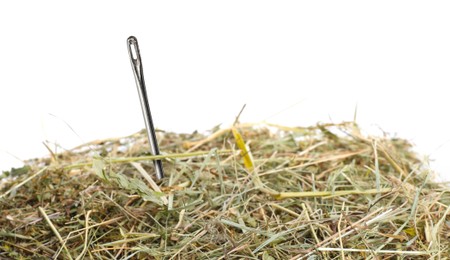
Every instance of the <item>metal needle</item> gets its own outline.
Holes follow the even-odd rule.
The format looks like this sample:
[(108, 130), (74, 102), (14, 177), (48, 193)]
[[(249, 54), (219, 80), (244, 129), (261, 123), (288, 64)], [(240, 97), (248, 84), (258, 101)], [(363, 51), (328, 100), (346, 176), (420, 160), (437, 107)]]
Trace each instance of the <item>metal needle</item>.
[[(135, 79), (139, 95), (142, 110), (146, 127), (151, 150), (152, 155), (158, 155), (160, 154), (156, 137), (148, 100), (144, 78), (143, 69), (137, 38), (131, 35), (127, 40), (128, 50)], [(160, 179), (164, 177), (164, 174), (161, 160), (153, 160), (156, 172), (157, 178)]]

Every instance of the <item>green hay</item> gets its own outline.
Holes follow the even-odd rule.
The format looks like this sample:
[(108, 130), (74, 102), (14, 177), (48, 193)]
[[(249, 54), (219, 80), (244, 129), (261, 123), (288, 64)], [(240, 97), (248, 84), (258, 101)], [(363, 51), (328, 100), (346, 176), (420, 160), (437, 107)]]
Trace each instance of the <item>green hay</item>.
[[(199, 133), (187, 134), (161, 133), (159, 137), (162, 156), (150, 156), (145, 131), (126, 137), (93, 142), (59, 154), (52, 153), (50, 157), (32, 160), (24, 168), (4, 173), (0, 188), (0, 258), (121, 259), (383, 259), (395, 257), (406, 259), (450, 259), (450, 187), (433, 181), (432, 171), (411, 150), (411, 146), (406, 140), (368, 137), (362, 135), (354, 123), (343, 123), (293, 128), (271, 125), (241, 124), (229, 129), (221, 129), (207, 137)], [(153, 182), (154, 172), (151, 161), (162, 158), (167, 177), (160, 183)]]

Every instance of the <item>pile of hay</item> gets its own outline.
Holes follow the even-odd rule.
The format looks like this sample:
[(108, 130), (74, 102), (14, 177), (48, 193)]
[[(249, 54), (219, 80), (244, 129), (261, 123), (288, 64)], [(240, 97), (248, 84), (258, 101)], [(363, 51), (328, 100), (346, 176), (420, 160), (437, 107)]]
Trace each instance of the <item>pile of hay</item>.
[[(48, 158), (32, 160), (27, 167), (4, 173), (0, 186), (0, 258), (121, 259), (334, 259), (338, 258), (361, 259), (386, 259), (394, 257), (405, 259), (450, 259), (450, 187), (434, 182), (431, 170), (411, 151), (411, 145), (405, 140), (363, 136), (354, 123), (337, 124), (292, 128), (270, 125), (263, 126), (241, 125), (219, 130), (207, 137), (199, 133), (187, 134), (159, 133), (160, 149), (164, 153), (161, 157), (150, 156), (148, 142), (144, 131), (127, 137), (93, 142), (69, 151), (54, 153)], [(162, 182), (154, 183), (154, 172), (151, 159), (162, 158), (166, 175)]]

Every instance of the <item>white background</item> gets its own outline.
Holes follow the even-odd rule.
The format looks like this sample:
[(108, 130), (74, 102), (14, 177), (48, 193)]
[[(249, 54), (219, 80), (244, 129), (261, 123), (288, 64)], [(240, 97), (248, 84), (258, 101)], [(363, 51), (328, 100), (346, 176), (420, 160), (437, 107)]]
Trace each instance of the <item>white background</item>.
[(292, 126), (353, 119), (354, 109), (358, 106), (357, 121), (366, 131), (380, 133), (379, 129), (411, 141), (423, 156), (431, 158), (431, 164), (445, 179), (450, 180), (449, 160), (450, 150), (450, 136), (448, 90), (450, 83), (450, 10), (448, 1), (160, 1), (77, 1), (70, 4), (64, 1), (2, 1), (0, 6), (0, 169), (21, 165), (20, 160), (48, 154), (41, 142), (47, 140), (69, 148), (90, 140), (129, 135), (144, 127), (135, 84), (126, 47), (126, 38), (131, 35), (138, 36), (154, 121), (158, 128), (178, 132), (205, 131), (218, 124), (229, 125), (244, 104), (248, 105), (241, 118), (242, 122), (268, 121)]

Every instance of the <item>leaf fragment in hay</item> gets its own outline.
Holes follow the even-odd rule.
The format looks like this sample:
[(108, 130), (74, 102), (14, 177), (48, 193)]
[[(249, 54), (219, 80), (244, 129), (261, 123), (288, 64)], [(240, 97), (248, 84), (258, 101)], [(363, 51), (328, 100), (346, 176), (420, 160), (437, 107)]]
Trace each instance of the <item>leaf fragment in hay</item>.
[(102, 179), (108, 182), (117, 184), (121, 188), (126, 190), (131, 193), (135, 193), (140, 195), (144, 200), (153, 202), (159, 205), (164, 205), (162, 198), (165, 194), (161, 192), (156, 192), (151, 190), (142, 180), (134, 178), (130, 178), (123, 174), (111, 171), (110, 170), (108, 174), (105, 169), (105, 163), (103, 159), (99, 158), (94, 158), (93, 163), (93, 168), (96, 174)]
[(97, 176), (98, 176), (102, 179), (107, 180), (107, 177), (105, 173), (105, 164), (103, 160), (99, 158), (94, 158), (93, 161), (93, 169)]
[(404, 232), (411, 237), (417, 236), (416, 235), (416, 229), (414, 227), (411, 227), (403, 229)]

